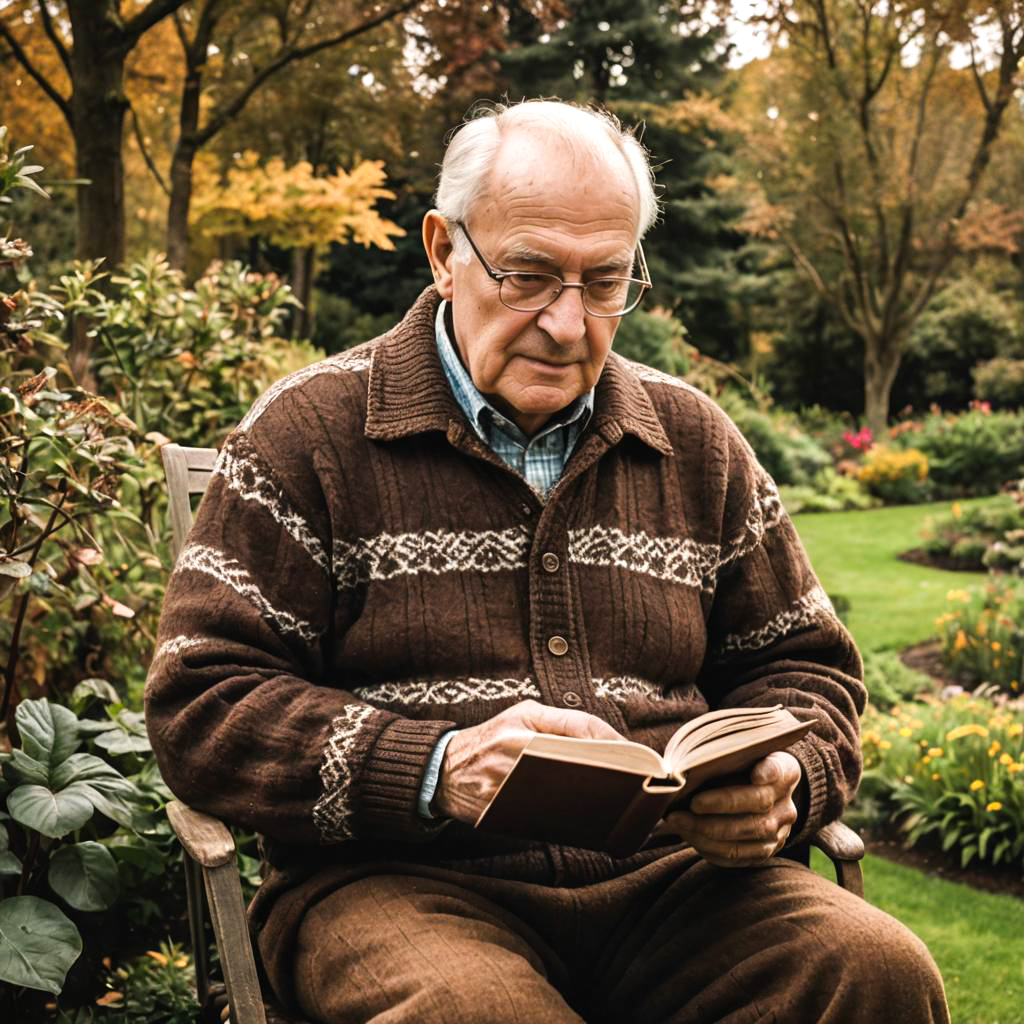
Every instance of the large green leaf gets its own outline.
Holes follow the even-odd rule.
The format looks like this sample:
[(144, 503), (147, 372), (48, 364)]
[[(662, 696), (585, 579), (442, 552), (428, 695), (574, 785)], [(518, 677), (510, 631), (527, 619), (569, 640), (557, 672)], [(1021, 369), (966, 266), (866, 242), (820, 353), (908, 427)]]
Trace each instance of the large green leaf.
[(71, 710), (43, 699), (22, 701), (16, 709), (16, 722), (25, 753), (36, 760), (55, 768), (78, 748), (80, 742), (77, 718)]
[(148, 753), (152, 751), (145, 725), (144, 717), (140, 712), (121, 711), (116, 718), (118, 729), (105, 732), (95, 737), (95, 743), (106, 750), (112, 755), (131, 753)]
[(71, 906), (78, 910), (95, 911), (108, 909), (116, 900), (119, 889), (119, 880), (117, 866), (109, 851), (100, 843), (89, 841), (59, 848), (50, 859), (48, 878), (51, 888)]
[(91, 818), (95, 809), (86, 785), (81, 783), (74, 783), (56, 793), (43, 786), (31, 785), (22, 785), (13, 790), (7, 798), (8, 809), (14, 820), (51, 838), (59, 838), (80, 827)]
[(82, 783), (82, 790), (89, 798), (95, 809), (118, 824), (130, 829), (135, 827), (137, 814), (136, 807), (125, 795), (118, 792), (108, 792), (98, 788), (93, 783)]
[(75, 926), (58, 907), (48, 901), (32, 896), (20, 896), (0, 901), (0, 980), (13, 985), (46, 991), (56, 995), (60, 993), (68, 970), (82, 952), (82, 940)]
[(58, 790), (77, 781), (88, 782), (99, 788), (105, 788), (130, 792), (133, 788), (131, 783), (126, 779), (109, 763), (94, 755), (82, 752), (73, 754), (54, 770), (51, 779), (53, 788)]
[(0, 876), (20, 876), (22, 872), (22, 865), (17, 856), (8, 850), (0, 851)]
[(7, 771), (11, 779), (16, 783), (34, 784), (48, 786), (50, 777), (49, 766), (31, 757), (22, 750), (14, 750), (8, 765)]

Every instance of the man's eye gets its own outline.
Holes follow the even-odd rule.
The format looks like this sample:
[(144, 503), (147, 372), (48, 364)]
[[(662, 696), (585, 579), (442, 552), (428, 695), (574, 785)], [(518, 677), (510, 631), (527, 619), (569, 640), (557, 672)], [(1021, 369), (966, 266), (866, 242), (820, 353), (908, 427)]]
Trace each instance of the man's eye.
[(539, 274), (517, 273), (508, 276), (507, 280), (514, 285), (518, 287), (536, 287), (551, 281), (550, 275)]
[(597, 279), (589, 283), (588, 287), (588, 291), (596, 297), (602, 297), (616, 295), (623, 287), (623, 282), (619, 279), (610, 278), (612, 279)]

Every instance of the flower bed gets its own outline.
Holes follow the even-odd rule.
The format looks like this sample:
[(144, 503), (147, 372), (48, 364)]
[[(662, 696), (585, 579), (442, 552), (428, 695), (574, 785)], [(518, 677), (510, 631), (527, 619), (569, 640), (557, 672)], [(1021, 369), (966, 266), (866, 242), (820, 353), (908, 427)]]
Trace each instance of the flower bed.
[(863, 824), (882, 826), (896, 820), (910, 846), (933, 837), (944, 851), (957, 855), (962, 867), (975, 863), (1024, 865), (1024, 714), (1019, 702), (998, 702), (989, 698), (964, 694), (947, 701), (932, 697), (895, 706), (888, 712), (869, 711), (865, 716), (862, 738), (866, 772), (855, 808)]

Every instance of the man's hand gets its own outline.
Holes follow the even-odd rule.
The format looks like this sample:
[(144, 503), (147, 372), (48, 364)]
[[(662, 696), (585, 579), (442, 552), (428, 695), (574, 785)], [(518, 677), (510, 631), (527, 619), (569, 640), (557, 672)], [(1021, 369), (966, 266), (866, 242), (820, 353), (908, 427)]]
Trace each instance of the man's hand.
[(801, 766), (792, 754), (783, 751), (773, 753), (756, 764), (751, 771), (751, 784), (702, 791), (692, 799), (689, 811), (673, 811), (666, 816), (665, 831), (675, 833), (688, 842), (710, 863), (724, 867), (744, 867), (762, 863), (783, 847), (797, 818), (793, 794), (801, 778)]
[(480, 725), (462, 730), (452, 738), (447, 748), (433, 805), (444, 816), (474, 824), (510, 770), (524, 747), (537, 732), (592, 739), (623, 740), (622, 736), (601, 719), (582, 711), (558, 709), (527, 700), (507, 709)]

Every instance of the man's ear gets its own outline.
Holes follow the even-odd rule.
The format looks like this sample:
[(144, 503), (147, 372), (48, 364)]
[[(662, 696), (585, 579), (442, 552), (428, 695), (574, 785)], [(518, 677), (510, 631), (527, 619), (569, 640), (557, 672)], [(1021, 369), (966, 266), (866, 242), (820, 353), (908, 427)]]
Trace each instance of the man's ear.
[(453, 293), (452, 266), (454, 255), (453, 243), (449, 235), (446, 221), (437, 210), (430, 210), (424, 217), (422, 228), (423, 242), (436, 286), (442, 298), (451, 301)]

